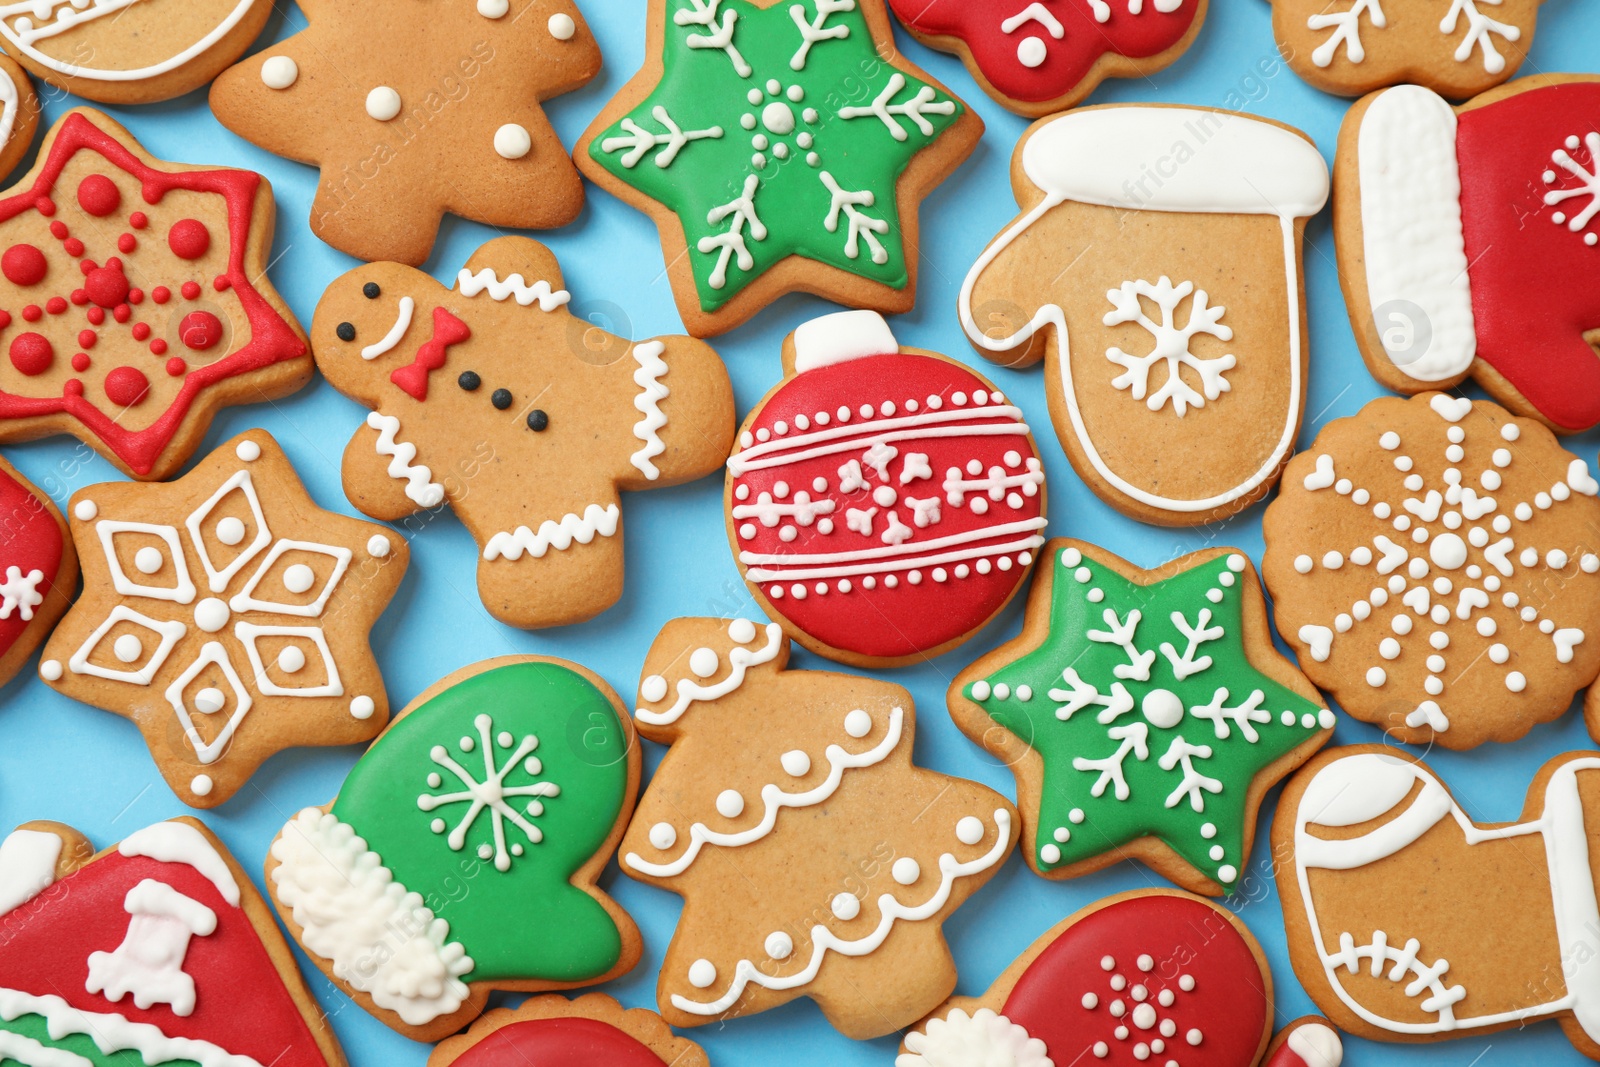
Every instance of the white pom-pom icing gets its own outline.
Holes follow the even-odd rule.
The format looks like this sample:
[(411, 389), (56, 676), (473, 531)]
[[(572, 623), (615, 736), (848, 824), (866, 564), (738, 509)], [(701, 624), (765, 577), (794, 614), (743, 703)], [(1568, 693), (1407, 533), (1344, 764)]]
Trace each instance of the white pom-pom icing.
[(897, 1057), (895, 1067), (1055, 1067), (1042, 1040), (1030, 1037), (1026, 1029), (987, 1008), (983, 1008), (969, 1016), (963, 1009), (956, 1009), (943, 1019), (931, 1019), (924, 1031), (911, 1033), (906, 1039), (907, 1052)]

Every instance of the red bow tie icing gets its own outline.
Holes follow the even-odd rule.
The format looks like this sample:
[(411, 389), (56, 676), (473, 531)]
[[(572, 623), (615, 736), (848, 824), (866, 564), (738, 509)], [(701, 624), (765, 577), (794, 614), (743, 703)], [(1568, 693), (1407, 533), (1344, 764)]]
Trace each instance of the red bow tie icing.
[(142, 152), (126, 131), (94, 111), (72, 111), (52, 130), (33, 173), (0, 202), (0, 348), (9, 358), (0, 359), (0, 441), (39, 437), (41, 427), (75, 433), (125, 471), (141, 478), (160, 479), (176, 470), (204, 429), (213, 407), (237, 398), (264, 399), (294, 390), (310, 376), (309, 353), (281, 302), (266, 284), (262, 266), (271, 231), (271, 192), (259, 175), (243, 170), (210, 170), (160, 163)]

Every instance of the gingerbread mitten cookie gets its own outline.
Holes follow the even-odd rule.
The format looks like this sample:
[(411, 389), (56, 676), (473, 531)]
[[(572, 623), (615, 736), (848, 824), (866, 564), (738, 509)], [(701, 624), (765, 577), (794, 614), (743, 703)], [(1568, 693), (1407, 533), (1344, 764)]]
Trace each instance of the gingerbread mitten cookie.
[(614, 692), (597, 676), (573, 663), (540, 657), (510, 656), (474, 664), (444, 678), (414, 699), (355, 765), (332, 804), (300, 811), (274, 840), (266, 871), (270, 891), (288, 930), (329, 978), (381, 1022), (418, 1041), (433, 1041), (456, 1032), (481, 1012), (492, 989), (536, 992), (604, 982), (628, 971), (641, 955), (640, 934), (629, 916), (598, 888), (597, 880), (622, 835), (637, 793), (640, 759), (631, 724)]
[(982, 134), (983, 122), (950, 92), (897, 52), (882, 0), (651, 0), (645, 66), (605, 108), (579, 142), (574, 156), (587, 178), (653, 217), (660, 230), (669, 277), (686, 329), (695, 336), (711, 336), (732, 329), (785, 293), (804, 290), (852, 306), (904, 313), (915, 303), (919, 202), (964, 161)]
[(1402, 86), (1371, 95), (1350, 109), (1341, 131), (1335, 175), (1335, 234), (1344, 293), (1356, 339), (1369, 369), (1383, 385), (1406, 394), (1453, 387), (1470, 375), (1498, 401), (1518, 414), (1538, 418), (1560, 434), (1600, 425), (1600, 129), (1600, 75), (1549, 75), (1521, 79), (1455, 109), (1427, 88)]
[(289, 394), (311, 379), (312, 361), (298, 325), (265, 276), (275, 209), (269, 184), (257, 173), (163, 162), (145, 153), (126, 130), (96, 110), (70, 110), (47, 134), (34, 168), (0, 200), (0, 342), (9, 357), (0, 361), (0, 442), (28, 440), (56, 433), (73, 433), (133, 478), (165, 480), (190, 457), (218, 408), (234, 403), (266, 401)]
[(1302, 419), (1307, 362), (1301, 247), (1306, 220), (1321, 210), (1328, 193), (1327, 167), (1310, 139), (1289, 127), (1232, 112), (1171, 106), (1121, 105), (1083, 109), (1040, 121), (1028, 130), (1013, 155), (1012, 181), (1024, 214), (990, 244), (972, 268), (959, 295), (959, 315), (971, 343), (990, 360), (1018, 366), (1044, 359), (1051, 416), (1071, 463), (1098, 496), (1138, 520), (1169, 525), (1201, 525), (1236, 513), (1269, 492), (1290, 452)]
[(1089, 543), (1060, 539), (1046, 544), (1021, 635), (963, 669), (947, 692), (951, 715), (967, 736), (1004, 759), (1016, 776), (1029, 866), (1047, 878), (1073, 878), (1136, 857), (1188, 890), (1214, 895), (1234, 891), (1252, 846), (1257, 810), (1267, 790), (1324, 744), (1336, 722), (1315, 688), (1274, 650), (1259, 585), (1249, 559), (1231, 548), (1202, 550), (1147, 572)]
[(0, 1035), (0, 1058), (31, 1067), (106, 1067), (130, 1064), (196, 1064), (202, 1067), (345, 1067), (346, 1061), (318, 1004), (304, 984), (270, 911), (245, 872), (198, 819), (177, 818), (130, 833), (118, 846), (96, 853), (82, 834), (58, 823), (29, 822), (0, 841)]
[(133, 720), (163, 776), (180, 799), (194, 807), (212, 808), (228, 800), (269, 756), (291, 746), (355, 744), (377, 736), (387, 719), (388, 703), (367, 634), (401, 582), (409, 559), (406, 541), (388, 529), (320, 509), (310, 500), (280, 446), (263, 430), (252, 430), (219, 447), (185, 476), (169, 484), (104, 483), (76, 492), (70, 506), (72, 532), (84, 569), (85, 591), (50, 638), (39, 666), (40, 677), (62, 694)]
[(1045, 525), (1044, 472), (1023, 414), (984, 377), (940, 354), (901, 347), (877, 312), (853, 311), (813, 319), (790, 335), (783, 348), (784, 379), (748, 415), (729, 466), (726, 505), (735, 557), (756, 599), (798, 642), (823, 656), (858, 665), (892, 666), (929, 657), (959, 644), (1001, 611), (1027, 577)]
[(926, 45), (959, 55), (972, 75), (990, 96), (1014, 112), (1036, 118), (1073, 106), (1089, 96), (1105, 77), (1146, 77), (1170, 65), (1195, 41), (1205, 20), (1207, 0), (1115, 0), (1010, 0), (1006, 3), (940, 3), (927, 0), (890, 0), (891, 7), (911, 34)]
[(1312, 1000), (1344, 1030), (1378, 1041), (1426, 1042), (1486, 1034), (1553, 1018), (1583, 1055), (1600, 1060), (1600, 996), (1596, 992), (1592, 943), (1597, 917), (1593, 840), (1600, 824), (1600, 759), (1592, 752), (1566, 753), (1541, 768), (1529, 789), (1520, 822), (1476, 824), (1431, 770), (1385, 746), (1370, 745), (1336, 749), (1320, 755), (1286, 785), (1272, 832), (1291, 963)]
[(52, 501), (0, 456), (0, 515), (5, 516), (0, 528), (0, 686), (11, 679), (46, 638), (70, 605), (76, 590), (79, 571), (77, 556), (64, 519)]
[(614, 998), (596, 992), (571, 1001), (556, 995), (530, 998), (514, 1010), (499, 1008), (481, 1017), (465, 1034), (445, 1040), (434, 1050), (427, 1067), (505, 1067), (514, 1063), (542, 1067), (675, 1067), (710, 1067), (703, 1049), (687, 1039), (675, 1036), (660, 1015), (645, 1009), (624, 1009)]
[[(1301, 668), (1345, 710), (1405, 741), (1465, 749), (1489, 740), (1510, 741), (1566, 712), (1575, 694), (1600, 674), (1600, 558), (1594, 542), (1600, 520), (1599, 486), (1583, 460), (1565, 451), (1551, 433), (1535, 420), (1515, 418), (1491, 403), (1435, 394), (1374, 400), (1355, 416), (1330, 423), (1289, 466), (1280, 496), (1266, 509), (1264, 570), (1281, 635), (1297, 652)], [(1600, 698), (1590, 698), (1588, 723), (1600, 738)]]
[(957, 974), (941, 931), (946, 918), (995, 874), (1016, 841), (1015, 808), (984, 786), (913, 766), (914, 706), (901, 687), (858, 676), (786, 669), (790, 643), (777, 623), (685, 617), (663, 627), (646, 659), (636, 720), (644, 737), (672, 746), (653, 778), (619, 851), (624, 873), (685, 897), (685, 908), (663, 962), (657, 995), (663, 1016), (676, 1026), (690, 1026), (762, 1012), (804, 995), (815, 1001), (835, 1028), (855, 1040), (880, 1036), (913, 1022), (952, 991)]
[(311, 213), (311, 230), (327, 243), (364, 261), (392, 260), (420, 266), (429, 256), (443, 215), (448, 211), (497, 228), (549, 229), (573, 221), (584, 203), (581, 181), (541, 106), (541, 101), (583, 86), (600, 70), (600, 50), (572, 0), (463, 0), (451, 3), (397, 0), (379, 8), (362, 0), (307, 0), (308, 29), (265, 49), (217, 77), (209, 101), (221, 124), (265, 150), (321, 168), (321, 177)]
[(1272, 979), (1262, 950), (1246, 926), (1232, 914), (1204, 900), (1172, 890), (1145, 890), (1114, 895), (1080, 910), (1044, 934), (980, 996), (951, 998), (905, 1036), (895, 1067), (944, 1067), (959, 1064), (1003, 1064), (1025, 1067), (1078, 1064), (1179, 1064), (1197, 1067), (1339, 1067), (1343, 1052), (1339, 1035), (1318, 1018), (1304, 1018), (1290, 1023), (1268, 1049), (1273, 1017)]

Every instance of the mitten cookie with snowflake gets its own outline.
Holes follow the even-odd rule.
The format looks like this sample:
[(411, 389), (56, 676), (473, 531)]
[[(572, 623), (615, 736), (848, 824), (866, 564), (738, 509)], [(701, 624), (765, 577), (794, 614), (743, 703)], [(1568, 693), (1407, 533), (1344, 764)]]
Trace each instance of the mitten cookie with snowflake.
[(1336, 722), (1315, 688), (1275, 651), (1255, 570), (1243, 554), (1228, 548), (1202, 550), (1145, 571), (1091, 544), (1063, 539), (1045, 545), (1021, 635), (963, 669), (947, 692), (951, 714), (966, 736), (1005, 761), (1016, 777), (1025, 838), (1024, 858), (1037, 874), (1060, 879), (1091, 873), (1126, 858), (1139, 858), (1182, 887), (1210, 895), (1235, 892), (1252, 848), (1257, 810), (1267, 790), (1322, 746)]
[(957, 976), (941, 925), (997, 872), (1016, 841), (1016, 810), (995, 791), (913, 765), (914, 706), (906, 689), (870, 678), (828, 672), (786, 670), (790, 642), (776, 623), (686, 617), (665, 625), (646, 658), (636, 719), (641, 735), (669, 746), (618, 852), (625, 874), (684, 896), (685, 906), (662, 965), (656, 996), (663, 1016), (675, 1026), (693, 1026), (754, 1014), (808, 996), (847, 1037), (864, 1040), (907, 1026), (951, 994)]
[(1303, 415), (1307, 357), (1301, 247), (1306, 219), (1320, 211), (1328, 194), (1328, 169), (1311, 140), (1287, 126), (1231, 112), (1171, 106), (1128, 105), (1087, 108), (1042, 120), (1027, 131), (1012, 157), (1012, 182), (1024, 213), (990, 244), (967, 276), (959, 297), (959, 315), (971, 344), (992, 361), (1017, 367), (1044, 359), (1051, 416), (1071, 462), (1090, 487), (1109, 504), (1142, 521), (1174, 526), (1204, 524), (1232, 515), (1268, 493), (1290, 453)]
[(1117, 894), (1077, 911), (1040, 937), (979, 997), (953, 997), (906, 1034), (895, 1067), (966, 1067), (973, 1064), (1045, 1067), (1074, 1064), (1179, 1064), (1197, 1067), (1340, 1067), (1343, 1042), (1325, 1021), (1311, 1016), (1290, 1022), (1269, 1045), (1273, 1016), (1272, 980), (1261, 947), (1241, 920), (1217, 905), (1177, 891), (1154, 889)]
[(638, 959), (642, 943), (632, 919), (596, 885), (632, 811), (641, 763), (631, 724), (614, 693), (596, 674), (562, 660), (512, 655), (475, 664), (443, 678), (413, 700), (358, 761), (332, 804), (302, 810), (284, 826), (271, 848), (266, 870), (269, 890), (288, 929), (317, 966), (361, 1006), (387, 1025), (421, 1042), (455, 1033), (481, 1012), (492, 989), (534, 992), (595, 984), (627, 972)]
[(1351, 109), (1341, 130), (1335, 174), (1335, 236), (1345, 297), (1358, 345), (1372, 374), (1390, 389), (1407, 393), (1449, 388), (1471, 376), (1499, 402), (1518, 414), (1537, 418), (1559, 433), (1574, 433), (1600, 424), (1600, 75), (1550, 75), (1520, 79), (1455, 108), (1428, 89), (1405, 85), (1368, 96)]
[(45, 639), (68, 608), (75, 593), (79, 571), (77, 555), (64, 518), (49, 496), (27, 480), (16, 468), (0, 456), (0, 515), (7, 517), (0, 529), (0, 686), (11, 679)]

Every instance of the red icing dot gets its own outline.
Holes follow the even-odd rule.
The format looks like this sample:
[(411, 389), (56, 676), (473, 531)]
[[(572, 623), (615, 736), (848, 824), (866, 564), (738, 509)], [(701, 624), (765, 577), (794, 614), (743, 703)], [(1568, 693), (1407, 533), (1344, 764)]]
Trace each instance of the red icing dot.
[(93, 325), (98, 326), (104, 324), (105, 314), (105, 310), (97, 306), (94, 306), (87, 309), (85, 314), (88, 321)]
[(90, 174), (79, 183), (77, 194), (79, 204), (86, 212), (96, 217), (105, 217), (115, 212), (120, 205), (121, 195), (116, 185), (107, 176), (99, 174)]
[(136, 340), (142, 342), (149, 338), (151, 331), (150, 326), (146, 323), (135, 323), (131, 329), (132, 336)]
[(46, 303), (45, 307), (46, 311), (53, 315), (58, 315), (64, 313), (68, 308), (68, 301), (58, 296), (49, 299)]
[(193, 350), (202, 351), (209, 349), (222, 340), (223, 326), (217, 316), (207, 311), (195, 311), (184, 317), (180, 324), (179, 335), (185, 346)]
[(74, 369), (80, 373), (88, 370), (91, 364), (90, 358), (86, 353), (80, 352), (74, 355), (71, 360), (71, 364)]
[(151, 292), (151, 297), (157, 305), (164, 305), (171, 299), (171, 292), (169, 288), (165, 286), (157, 286)]
[(137, 239), (131, 234), (125, 233), (118, 237), (118, 249), (124, 253), (133, 253), (137, 247)]
[(21, 286), (29, 286), (37, 284), (44, 279), (47, 271), (47, 262), (42, 251), (30, 244), (21, 243), (10, 246), (0, 257), (0, 272), (12, 283)]
[(54, 215), (56, 208), (54, 203), (49, 197), (40, 197), (35, 202), (35, 208), (42, 215), (48, 217)]
[(143, 302), (145, 295), (144, 290), (134, 287), (129, 289), (128, 300), (128, 304), (137, 305)]
[(12, 316), (8, 311), (0, 310), (0, 330), (10, 326), (12, 322)]
[(92, 330), (82, 330), (78, 336), (78, 342), (80, 347), (87, 350), (93, 348), (97, 340), (97, 334)]
[(186, 281), (181, 287), (181, 292), (184, 298), (191, 300), (195, 299), (200, 295), (201, 289), (200, 285), (196, 282), (192, 281)]
[(164, 339), (158, 338), (150, 342), (149, 348), (152, 353), (159, 356), (166, 354), (168, 347), (167, 343)]
[(86, 276), (96, 269), (97, 265), (94, 261), (85, 259), (80, 261), (78, 265), (81, 273)]
[(134, 406), (141, 402), (149, 392), (149, 381), (145, 374), (136, 368), (129, 366), (121, 366), (112, 370), (106, 375), (104, 384), (107, 397), (115, 404), (125, 407)]
[(124, 303), (116, 306), (113, 310), (113, 316), (118, 323), (126, 323), (131, 317), (132, 310), (129, 304)]
[(123, 303), (127, 300), (131, 287), (119, 264), (96, 269), (86, 277), (85, 287), (91, 299), (99, 306), (109, 308)]
[(24, 375), (33, 376), (44, 372), (49, 368), (53, 360), (53, 347), (50, 341), (39, 333), (27, 332), (15, 337), (9, 346), (9, 354), (13, 366)]
[(67, 238), (70, 231), (64, 222), (57, 220), (50, 223), (49, 228), (52, 235), (59, 240)]
[(214, 279), (213, 286), (219, 292), (225, 291), (230, 288), (231, 282), (226, 276), (219, 275)]
[(132, 228), (137, 229), (144, 229), (148, 224), (148, 217), (143, 211), (135, 211), (129, 217), (129, 223)]
[(80, 380), (74, 378), (66, 381), (63, 385), (63, 394), (71, 396), (81, 396), (84, 392), (84, 386)]
[(194, 219), (183, 219), (173, 224), (169, 231), (168, 242), (173, 253), (183, 259), (196, 260), (203, 256), (209, 248), (211, 237), (204, 223)]
[(36, 305), (31, 304), (25, 306), (22, 311), (22, 315), (25, 320), (31, 322), (37, 321), (43, 316), (43, 310)]
[(81, 256), (85, 250), (83, 242), (76, 238), (68, 238), (63, 244), (64, 251), (73, 256)]
[(87, 291), (81, 288), (73, 290), (70, 296), (71, 303), (78, 306), (83, 306), (89, 302), (89, 296)]
[(185, 373), (187, 369), (187, 365), (185, 360), (179, 357), (172, 357), (166, 361), (165, 368), (169, 376), (177, 377)]

